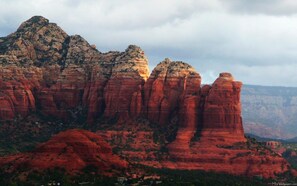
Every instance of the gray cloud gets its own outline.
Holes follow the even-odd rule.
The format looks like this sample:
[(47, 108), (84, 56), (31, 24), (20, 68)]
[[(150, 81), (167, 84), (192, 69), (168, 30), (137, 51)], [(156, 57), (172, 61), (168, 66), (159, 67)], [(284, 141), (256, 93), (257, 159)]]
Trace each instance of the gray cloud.
[(221, 71), (229, 71), (239, 80), (249, 84), (297, 86), (297, 77), (295, 73), (297, 65), (297, 15), (294, 10), (297, 10), (297, 3), (293, 0), (265, 0), (261, 1), (251, 0), (210, 0), (206, 1), (200, 0), (119, 0), (32, 0), (28, 1), (14, 0), (1, 0), (0, 5), (0, 36), (4, 36), (16, 30), (19, 24), (34, 15), (41, 15), (48, 18), (51, 22), (55, 22), (69, 34), (79, 34), (86, 38), (91, 44), (96, 44), (98, 49), (102, 51), (117, 50), (123, 50), (130, 44), (136, 44), (142, 47), (150, 60), (150, 69), (166, 57), (176, 60), (186, 61), (196, 68), (202, 75), (204, 83), (211, 83)]
[(230, 10), (234, 12), (240, 13), (251, 14), (258, 14), (279, 15), (293, 15), (297, 13), (297, 4), (295, 0), (222, 0), (222, 2), (225, 2), (226, 7)]

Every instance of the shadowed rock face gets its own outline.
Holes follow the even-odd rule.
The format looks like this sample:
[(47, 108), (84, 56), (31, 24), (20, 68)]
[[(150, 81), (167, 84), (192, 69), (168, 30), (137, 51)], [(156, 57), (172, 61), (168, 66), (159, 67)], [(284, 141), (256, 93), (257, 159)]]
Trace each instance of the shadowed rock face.
[(244, 141), (244, 136), (242, 122), (241, 112), (240, 95), (240, 90), (243, 83), (235, 81), (230, 73), (221, 73), (219, 77), (215, 81), (211, 87), (205, 88), (210, 90), (205, 91), (203, 107), (201, 108), (202, 112), (202, 117), (201, 136), (208, 138), (215, 137), (223, 137), (226, 139), (234, 140), (234, 142), (239, 141)]
[[(199, 92), (190, 94), (182, 101), (183, 105), (181, 106), (180, 125), (177, 132), (176, 139), (171, 143), (167, 145), (170, 155), (176, 162), (182, 161), (196, 162), (205, 161), (205, 162), (212, 161), (207, 158), (203, 158), (207, 153), (210, 158), (213, 152), (218, 151), (224, 151), (223, 149), (219, 149), (217, 145), (232, 145), (236, 143), (242, 143), (246, 142), (242, 125), (240, 98), (240, 90), (242, 83), (235, 81), (230, 73), (222, 73), (212, 85), (206, 85), (201, 88), (198, 88)], [(184, 163), (182, 167), (191, 169), (197, 166), (195, 163)], [(207, 169), (213, 165), (204, 165), (206, 166), (198, 165)], [(201, 151), (207, 152), (204, 155)], [(199, 138), (199, 140), (195, 139), (195, 136)], [(169, 163), (169, 167), (174, 166)], [(212, 157), (213, 159), (217, 159), (217, 157)], [(230, 154), (235, 152), (229, 151)]]
[[(256, 175), (264, 169), (266, 177), (273, 177), (274, 173), (280, 173), (287, 170), (287, 163), (280, 157), (276, 158), (266, 152), (268, 160), (264, 159), (253, 150), (248, 149), (231, 151), (217, 146), (231, 146), (237, 143), (246, 143), (242, 126), (240, 98), (241, 82), (235, 81), (230, 73), (221, 73), (213, 84), (201, 87), (201, 77), (191, 66), (183, 62), (176, 62), (166, 59), (162, 62), (149, 74), (148, 61), (142, 49), (134, 45), (130, 45), (124, 52), (114, 52), (102, 53), (78, 35), (69, 36), (55, 24), (42, 17), (33, 17), (22, 24), (16, 32), (0, 40), (0, 120), (11, 120), (18, 116), (25, 117), (37, 111), (43, 115), (53, 118), (84, 123), (98, 124), (98, 118), (113, 119), (116, 127), (122, 125), (121, 131), (102, 131), (111, 142), (116, 135), (128, 144), (130, 140), (125, 140), (131, 135), (142, 141), (133, 143), (132, 148), (140, 148), (139, 153), (129, 150), (125, 151), (127, 157), (142, 159), (151, 159), (142, 163), (150, 166), (183, 169), (194, 169), (211, 170), (236, 174)], [(43, 162), (48, 160), (42, 155), (47, 154), (58, 160), (52, 162), (53, 165), (66, 166), (73, 171), (79, 169), (88, 164), (102, 165), (104, 169), (110, 167), (94, 157), (94, 152), (102, 155), (104, 160), (120, 167), (125, 167), (125, 163), (119, 160), (113, 163), (111, 149), (99, 138), (100, 143), (93, 144), (89, 140), (93, 137), (97, 139), (94, 134), (78, 131), (72, 131), (62, 133), (36, 149), (36, 154), (32, 153), (4, 158), (3, 162), (10, 162), (17, 161), (17, 166), (28, 162), (32, 167), (41, 168), (51, 168)], [(158, 159), (156, 153), (162, 147), (153, 141), (155, 131), (137, 131), (137, 122), (140, 117), (156, 127), (168, 129), (167, 133), (171, 133), (171, 139), (165, 142), (164, 147), (168, 150), (168, 154)], [(70, 166), (68, 156), (78, 161)], [(149, 152), (138, 146), (146, 146), (155, 153)], [(65, 154), (60, 158), (55, 156), (62, 152), (66, 148)], [(128, 132), (128, 124), (134, 125)], [(83, 144), (77, 146), (75, 140)], [(30, 158), (37, 159), (29, 162)], [(174, 130), (168, 130), (171, 126)], [(147, 162), (153, 162), (152, 166)], [(23, 157), (22, 161), (17, 158)]]

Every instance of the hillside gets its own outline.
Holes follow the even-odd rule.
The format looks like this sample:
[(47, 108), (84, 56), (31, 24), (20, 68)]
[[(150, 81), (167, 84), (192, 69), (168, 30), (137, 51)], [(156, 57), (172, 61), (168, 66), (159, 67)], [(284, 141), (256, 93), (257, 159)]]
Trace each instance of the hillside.
[(266, 86), (244, 85), (242, 89), (241, 95), (242, 101), (242, 111), (245, 131), (248, 133), (252, 133), (262, 137), (275, 138), (291, 138), (296, 136), (297, 130), (297, 88), (291, 87), (274, 87)]

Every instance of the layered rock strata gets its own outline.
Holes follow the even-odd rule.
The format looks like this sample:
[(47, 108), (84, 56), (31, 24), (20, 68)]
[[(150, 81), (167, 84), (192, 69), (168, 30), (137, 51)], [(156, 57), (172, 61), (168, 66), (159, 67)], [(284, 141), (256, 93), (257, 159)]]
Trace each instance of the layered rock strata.
[(231, 144), (235, 142), (245, 141), (242, 123), (241, 111), (240, 96), (240, 91), (242, 84), (241, 82), (235, 81), (230, 73), (221, 73), (210, 88), (210, 86), (203, 87), (203, 108), (201, 108), (202, 124), (199, 131), (202, 139), (209, 138), (208, 141), (212, 141), (211, 137), (217, 138), (221, 138), (225, 141), (230, 140)]
[(22, 24), (16, 32), (0, 40), (0, 58), (2, 75), (1, 78), (1, 102), (3, 106), (0, 110), (0, 120), (7, 120), (12, 119), (18, 115), (24, 117), (37, 108), (43, 115), (65, 120), (74, 120), (78, 118), (77, 113), (86, 113), (87, 122), (92, 123), (101, 116), (109, 118), (116, 117), (123, 121), (130, 119), (130, 117), (136, 117), (141, 113), (142, 107), (142, 90), (145, 80), (149, 77), (148, 63), (143, 51), (138, 46), (130, 45), (125, 52), (115, 52), (101, 53), (93, 46), (89, 44), (81, 37), (77, 35), (73, 36), (69, 36), (55, 24), (51, 23), (43, 17), (35, 16)]
[[(235, 174), (256, 175), (261, 174), (266, 177), (273, 177), (275, 173), (281, 173), (288, 170), (288, 164), (282, 158), (274, 156), (267, 151), (262, 151), (266, 156), (262, 157), (255, 149), (250, 149), (244, 145), (246, 141), (243, 130), (241, 116), (240, 93), (242, 83), (235, 81), (230, 73), (221, 73), (213, 84), (201, 86), (201, 77), (191, 66), (183, 62), (176, 62), (166, 59), (162, 62), (149, 74), (148, 61), (142, 49), (134, 45), (130, 45), (124, 52), (114, 52), (102, 53), (78, 35), (72, 36), (67, 35), (63, 30), (43, 17), (35, 16), (22, 24), (15, 33), (0, 39), (0, 121), (12, 120), (17, 117), (25, 117), (32, 113), (70, 122), (85, 123), (101, 125), (101, 119), (111, 119), (110, 128), (114, 126), (118, 130), (102, 131), (97, 133), (105, 136), (110, 142), (121, 139), (114, 147), (122, 147), (127, 149), (121, 154), (134, 161), (143, 159), (142, 164), (150, 165), (150, 161), (153, 166), (180, 169), (195, 169), (219, 171)], [(51, 168), (41, 163), (47, 160), (42, 156), (47, 153), (55, 158), (55, 154), (64, 152), (64, 148), (70, 145), (71, 155), (67, 154), (67, 149), (64, 157), (53, 164), (68, 166), (66, 157), (76, 158), (78, 162), (71, 169), (76, 170), (89, 163), (84, 162), (91, 160), (97, 165), (97, 160), (91, 155), (86, 155), (88, 159), (82, 159), (81, 151), (101, 153), (98, 147), (87, 143), (85, 148), (79, 149), (77, 153), (71, 150), (78, 148), (68, 139), (60, 136), (52, 139), (46, 146), (37, 148), (36, 155), (28, 154), (24, 156), (25, 162), (35, 167)], [(139, 118), (147, 120), (150, 124), (150, 130), (134, 131)], [(83, 143), (86, 138), (95, 135), (82, 132), (69, 133), (79, 142), (77, 135), (81, 137)], [(12, 162), (23, 156), (9, 157), (4, 161)], [(111, 155), (109, 147), (105, 156)], [(128, 124), (132, 126), (131, 130), (126, 129)], [(33, 156), (37, 161), (29, 161)], [(59, 144), (58, 139), (66, 142)], [(158, 141), (161, 136), (165, 136), (162, 140)]]

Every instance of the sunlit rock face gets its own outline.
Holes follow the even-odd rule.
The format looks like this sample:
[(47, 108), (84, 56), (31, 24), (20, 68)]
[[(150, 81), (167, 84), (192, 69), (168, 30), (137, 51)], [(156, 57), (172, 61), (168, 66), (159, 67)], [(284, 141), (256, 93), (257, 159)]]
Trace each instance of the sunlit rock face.
[(87, 120), (90, 124), (99, 117), (103, 115), (106, 117), (116, 117), (124, 121), (132, 117), (136, 117), (141, 113), (142, 107), (142, 88), (149, 75), (148, 62), (144, 52), (138, 47), (134, 45), (130, 45), (124, 52), (114, 52), (102, 53), (98, 51), (79, 35), (71, 36), (67, 35), (60, 27), (44, 18), (39, 16), (35, 16), (22, 24), (16, 32), (0, 40), (1, 84), (1, 101), (3, 106), (0, 110), (0, 120), (7, 120), (12, 119), (18, 115), (24, 117), (37, 108), (43, 115), (65, 120), (77, 119), (77, 113), (87, 112)]
[[(181, 109), (187, 100), (189, 100), (191, 96), (198, 96), (201, 82), (201, 78), (199, 74), (189, 65), (183, 62), (173, 62), (168, 59), (166, 59), (157, 65), (150, 76), (146, 83), (144, 88), (145, 98), (144, 102), (145, 104), (144, 112), (148, 119), (161, 125), (166, 125), (173, 116), (179, 114), (182, 116), (186, 108)], [(188, 119), (191, 119), (185, 115), (184, 122), (180, 125), (186, 125)], [(196, 114), (190, 113), (186, 113), (194, 115), (193, 120), (197, 117)]]
[(130, 45), (126, 50), (126, 51), (117, 57), (114, 62), (114, 66), (111, 72), (111, 76), (104, 90), (104, 98), (106, 106), (104, 113), (104, 117), (119, 117), (119, 121), (124, 121), (134, 117), (138, 117), (142, 109), (142, 91), (145, 80), (147, 79), (149, 74), (147, 57), (146, 59), (144, 53), (138, 46)]

